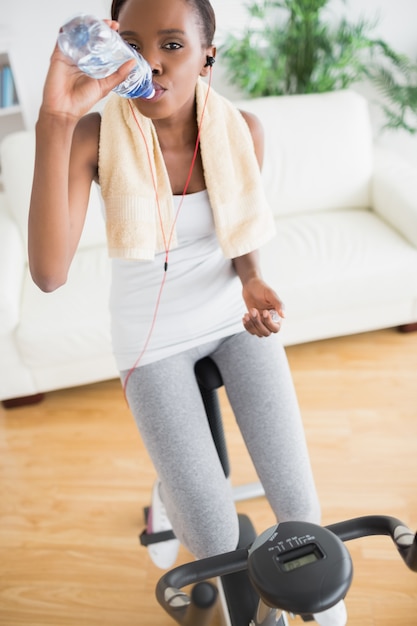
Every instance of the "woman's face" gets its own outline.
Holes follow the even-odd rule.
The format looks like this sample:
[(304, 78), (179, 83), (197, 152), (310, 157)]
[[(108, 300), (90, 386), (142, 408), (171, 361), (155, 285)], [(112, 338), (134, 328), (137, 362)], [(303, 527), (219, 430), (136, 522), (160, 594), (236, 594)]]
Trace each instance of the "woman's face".
[(207, 55), (213, 55), (213, 48), (204, 48), (201, 29), (196, 12), (192, 5), (183, 0), (127, 0), (119, 14), (119, 32), (123, 39), (135, 48), (148, 62), (153, 70), (154, 78), (155, 96), (150, 100), (137, 99), (135, 103), (142, 114), (153, 119), (162, 119), (174, 116), (182, 111), (189, 114), (194, 106), (195, 85), (199, 75), (205, 75), (208, 70), (204, 68)]

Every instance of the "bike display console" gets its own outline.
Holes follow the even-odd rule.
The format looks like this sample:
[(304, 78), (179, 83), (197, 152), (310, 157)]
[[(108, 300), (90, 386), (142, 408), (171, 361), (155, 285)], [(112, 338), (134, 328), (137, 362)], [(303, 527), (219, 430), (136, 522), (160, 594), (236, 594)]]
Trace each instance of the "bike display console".
[(350, 554), (343, 542), (334, 534), (325, 528), (307, 522), (284, 522), (271, 527), (260, 535), (250, 548), (248, 558), (248, 571), (251, 581), (265, 604), (271, 607), (279, 607), (283, 610), (301, 615), (321, 612), (333, 606), (346, 596), (353, 577), (353, 568)]
[[(410, 570), (417, 572), (417, 535), (400, 520), (389, 516), (371, 515), (338, 522), (325, 527), (305, 522), (282, 522), (263, 532), (248, 547), (187, 563), (167, 572), (158, 582), (156, 592), (158, 600), (167, 613), (182, 626), (207, 626), (212, 623), (212, 617), (216, 608), (216, 587), (211, 588), (210, 602), (199, 602), (182, 591), (183, 587), (194, 584), (193, 590), (204, 581), (234, 573), (246, 573), (251, 584), (259, 599), (250, 626), (277, 626), (285, 623), (285, 612), (302, 616), (303, 621), (313, 621), (317, 614), (337, 605), (347, 594), (353, 577), (352, 560), (344, 542), (373, 535), (385, 535), (390, 536), (401, 557)], [(229, 625), (234, 626), (246, 626), (251, 618), (241, 609), (245, 602), (239, 602), (238, 611), (229, 611)]]

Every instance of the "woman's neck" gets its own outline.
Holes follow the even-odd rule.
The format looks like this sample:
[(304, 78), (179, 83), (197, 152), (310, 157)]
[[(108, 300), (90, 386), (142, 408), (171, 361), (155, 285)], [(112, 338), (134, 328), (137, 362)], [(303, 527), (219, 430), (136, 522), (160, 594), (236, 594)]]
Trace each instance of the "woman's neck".
[(186, 149), (192, 146), (194, 147), (197, 139), (198, 129), (196, 117), (196, 106), (194, 100), (186, 110), (182, 110), (177, 114), (169, 118), (153, 120), (161, 150), (179, 150)]

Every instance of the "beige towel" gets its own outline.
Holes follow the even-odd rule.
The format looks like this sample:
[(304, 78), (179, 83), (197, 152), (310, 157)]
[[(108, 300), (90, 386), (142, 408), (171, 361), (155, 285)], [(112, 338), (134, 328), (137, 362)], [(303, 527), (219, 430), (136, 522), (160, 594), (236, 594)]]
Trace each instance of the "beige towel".
[[(172, 228), (174, 216), (172, 190), (154, 126), (151, 120), (143, 116), (135, 109), (136, 116), (144, 133), (153, 165), (153, 175), (157, 185), (161, 216), (159, 217), (150, 167), (145, 144), (133, 116), (128, 101), (113, 94), (106, 105), (102, 117), (99, 163), (99, 178), (106, 209), (106, 224), (110, 257), (151, 260), (157, 252), (165, 251), (164, 235), (167, 239)], [(207, 189), (213, 212), (217, 236), (225, 256), (229, 258), (237, 257), (257, 249), (274, 235), (274, 224), (271, 212), (266, 200), (251, 135), (243, 117), (231, 103), (211, 89), (208, 99), (201, 131), (200, 147)], [(196, 87), (197, 120), (201, 120), (201, 114), (207, 91), (207, 84), (200, 79)], [(178, 245), (175, 227), (171, 247)]]

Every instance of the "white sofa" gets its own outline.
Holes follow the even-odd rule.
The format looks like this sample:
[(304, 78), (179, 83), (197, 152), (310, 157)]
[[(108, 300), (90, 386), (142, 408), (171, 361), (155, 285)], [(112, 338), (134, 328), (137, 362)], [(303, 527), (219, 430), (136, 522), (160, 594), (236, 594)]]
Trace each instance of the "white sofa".
[(100, 198), (96, 186), (92, 187), (89, 210), (81, 242), (74, 259), (66, 285), (55, 292), (43, 293), (33, 282), (29, 273), (27, 259), (27, 229), (28, 207), (31, 190), (35, 143), (34, 133), (29, 130), (6, 136), (2, 143), (0, 154), (4, 192), (3, 204), (0, 208), (0, 400), (27, 398), (47, 391), (110, 379), (118, 376), (111, 350), (109, 325), (108, 296), (110, 281), (110, 263), (106, 253), (105, 231)]
[[(281, 333), (286, 345), (417, 322), (417, 175), (410, 165), (397, 156), (378, 149), (373, 141), (368, 106), (365, 99), (354, 92), (345, 91), (319, 95), (280, 97), (241, 101), (237, 105), (258, 115), (266, 130), (266, 150), (263, 174), (267, 193), (276, 218), (277, 236), (261, 251), (264, 277), (273, 284), (285, 302), (287, 315)], [(4, 191), (0, 211), (0, 401), (117, 377), (111, 350), (107, 301), (110, 278), (99, 192), (93, 187), (87, 224), (66, 285), (54, 293), (44, 294), (32, 283), (28, 270), (26, 250), (28, 207), (33, 169), (34, 135), (31, 130), (7, 136), (2, 144), (0, 153)]]

